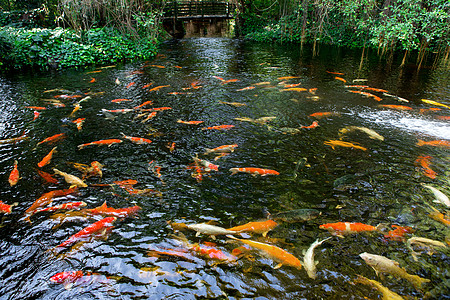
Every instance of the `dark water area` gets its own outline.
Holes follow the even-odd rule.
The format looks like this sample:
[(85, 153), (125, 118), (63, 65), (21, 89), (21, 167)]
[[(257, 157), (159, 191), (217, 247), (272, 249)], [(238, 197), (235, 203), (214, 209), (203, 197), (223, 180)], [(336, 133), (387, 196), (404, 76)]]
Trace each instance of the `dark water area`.
[[(162, 44), (159, 55), (152, 61), (79, 71), (73, 70), (33, 74), (1, 75), (0, 80), (0, 201), (13, 206), (11, 214), (0, 214), (0, 299), (381, 299), (380, 292), (368, 285), (355, 282), (357, 274), (375, 280), (406, 299), (448, 299), (450, 287), (448, 205), (434, 202), (435, 196), (423, 183), (436, 188), (450, 196), (449, 150), (450, 136), (450, 71), (446, 66), (418, 70), (414, 64), (399, 68), (402, 57), (395, 57), (391, 65), (370, 52), (360, 68), (360, 51), (322, 47), (314, 58), (309, 49), (300, 50), (299, 46), (259, 44), (227, 38), (200, 38), (168, 41)], [(135, 216), (118, 217), (112, 230), (103, 230), (55, 252), (56, 247), (84, 228), (102, 219), (101, 215), (90, 216), (76, 211), (35, 212), (27, 222), (25, 212), (43, 193), (70, 188), (62, 176), (55, 176), (60, 183), (48, 183), (39, 176), (37, 169), (54, 175), (54, 168), (81, 178), (83, 174), (73, 163), (88, 165), (93, 161), (101, 162), (103, 175), (86, 178), (87, 187), (80, 187), (76, 193), (54, 198), (47, 207), (75, 201), (84, 201), (88, 210), (104, 204), (117, 209), (138, 205), (141, 209)], [(287, 265), (275, 268), (280, 261), (270, 255), (223, 235), (212, 238), (189, 229), (181, 231), (188, 243), (180, 241), (180, 235), (168, 222), (192, 224), (208, 222), (226, 228), (264, 220), (278, 213), (297, 209), (315, 209), (322, 214), (316, 218), (302, 222), (277, 221), (278, 225), (264, 237), (259, 232), (233, 236), (279, 247), (302, 260), (312, 242), (332, 237), (314, 249), (317, 272), (315, 280), (309, 277), (304, 266), (300, 269)], [(397, 262), (407, 272), (430, 280), (417, 290), (408, 280), (387, 274), (383, 279), (358, 255), (364, 252), (383, 256)], [(379, 231), (334, 235), (318, 226), (337, 222), (358, 222), (378, 227)], [(406, 242), (411, 237), (421, 237), (445, 243), (448, 248), (412, 248), (420, 254), (415, 261)], [(226, 262), (203, 256), (194, 245), (205, 244), (231, 256), (236, 247), (243, 253)], [(274, 170), (280, 175), (254, 176), (242, 172), (232, 175), (229, 169), (250, 167)], [(84, 276), (62, 284), (50, 282), (52, 276), (63, 271), (82, 271)], [(216, 160), (214, 154), (204, 154), (209, 149), (237, 143), (235, 151)], [(392, 225), (410, 227), (410, 232), (394, 240), (388, 237)], [(195, 168), (195, 156), (218, 165), (218, 171)], [(122, 139), (120, 144), (79, 147), (83, 144), (106, 139)], [(17, 159), (20, 178), (14, 187), (7, 182)], [(53, 147), (57, 147), (49, 164), (42, 167), (36, 166)], [(65, 138), (54, 143), (37, 144), (46, 138), (64, 132)], [(123, 137), (128, 136), (150, 139), (151, 143), (137, 144)], [(323, 143), (332, 141), (353, 143), (354, 147), (332, 146)], [(121, 187), (113, 181), (137, 180), (133, 187)], [(46, 107), (34, 121), (33, 109), (26, 106)], [(235, 125), (227, 130), (201, 129), (218, 125)], [(153, 119), (145, 109), (171, 107), (157, 112)], [(362, 90), (351, 85), (363, 85), (387, 91)], [(429, 216), (435, 209), (444, 215), (440, 221)], [(54, 218), (56, 213), (73, 215), (63, 221)], [(72, 121), (85, 118), (80, 131)], [(183, 124), (178, 121), (205, 121), (198, 125)], [(26, 138), (12, 142), (5, 139), (21, 137), (24, 132)], [(331, 112), (331, 115), (311, 115), (318, 112)], [(420, 99), (434, 100), (439, 104), (426, 103)], [(263, 117), (275, 117), (265, 121), (253, 121)], [(409, 107), (389, 107), (380, 105), (401, 105)], [(81, 108), (72, 113), (78, 101)], [(422, 145), (419, 140), (436, 143)], [(138, 109), (146, 101), (153, 102)]]

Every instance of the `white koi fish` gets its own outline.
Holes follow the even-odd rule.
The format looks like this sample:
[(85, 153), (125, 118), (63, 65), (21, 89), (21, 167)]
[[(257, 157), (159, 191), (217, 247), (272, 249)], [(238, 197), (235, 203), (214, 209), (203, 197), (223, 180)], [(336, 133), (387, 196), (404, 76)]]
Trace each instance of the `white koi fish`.
[(329, 237), (319, 242), (318, 238), (315, 242), (313, 242), (306, 252), (304, 256), (303, 263), (309, 277), (313, 279), (317, 278), (316, 277), (316, 265), (319, 263), (314, 261), (314, 250), (315, 248), (331, 238), (332, 237)]

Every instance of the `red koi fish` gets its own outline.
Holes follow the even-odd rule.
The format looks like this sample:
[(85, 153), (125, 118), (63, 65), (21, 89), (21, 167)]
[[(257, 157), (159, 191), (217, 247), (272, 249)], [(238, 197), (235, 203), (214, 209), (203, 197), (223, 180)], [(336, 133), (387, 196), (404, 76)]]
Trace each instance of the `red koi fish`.
[(234, 125), (216, 125), (218, 126), (214, 126), (202, 128), (202, 130), (207, 130), (205, 129), (214, 130), (227, 130), (232, 128), (236, 126)]
[(184, 121), (180, 119), (176, 121), (178, 122), (177, 123), (185, 124), (190, 125), (197, 125), (202, 123), (205, 121)]
[(313, 121), (313, 123), (311, 125), (307, 126), (301, 126), (301, 128), (310, 129), (318, 127), (319, 125), (317, 121)]
[(170, 141), (166, 147), (170, 150), (169, 151), (172, 153), (175, 149), (176, 143), (174, 142), (170, 143)]
[(157, 91), (165, 87), (170, 87), (170, 85), (161, 85), (163, 86), (158, 86), (153, 88), (148, 91), (150, 92)]
[(122, 143), (122, 140), (118, 139), (104, 139), (106, 140), (101, 140), (88, 143), (84, 144), (78, 145), (79, 150), (80, 150), (88, 146), (92, 146), (95, 145), (97, 146), (106, 145), (110, 146), (114, 144), (121, 143)]
[(361, 223), (343, 222), (339, 222), (335, 223), (331, 223), (320, 225), (319, 228), (327, 230), (334, 235), (342, 236), (344, 234), (349, 234), (361, 232), (372, 231), (377, 231), (378, 227), (373, 226)]
[(147, 84), (142, 87), (143, 89), (146, 88), (150, 87), (150, 86), (154, 84), (152, 83), (148, 83), (150, 84)]
[(54, 152), (55, 152), (57, 147), (55, 147), (38, 163), (38, 167), (42, 168), (44, 166), (50, 163), (51, 160)]
[(434, 111), (439, 111), (442, 109), (438, 108), (429, 108), (427, 109), (419, 109), (420, 114), (421, 113), (424, 113)]
[(50, 278), (50, 281), (54, 283), (63, 284), (68, 284), (76, 282), (77, 280), (83, 277), (83, 272), (81, 271), (64, 271), (66, 272), (61, 272), (56, 274)]
[(370, 87), (366, 87), (362, 89), (367, 90), (368, 90), (376, 92), (388, 93), (388, 91), (383, 89), (376, 88)]
[(13, 205), (9, 205), (5, 203), (3, 203), (0, 199), (0, 213), (3, 213), (8, 214), (12, 212), (12, 206), (15, 206)]
[(379, 105), (382, 107), (394, 109), (401, 110), (412, 110), (412, 108), (407, 106), (401, 105)]
[(224, 81), (226, 80), (221, 77), (217, 76), (213, 75), (215, 76), (211, 76), (223, 82)]
[(65, 203), (58, 205), (50, 207), (37, 210), (36, 213), (41, 212), (53, 212), (59, 210), (68, 210), (77, 209), (81, 207), (83, 207), (87, 205), (85, 202), (81, 201), (76, 201), (78, 202), (71, 202)]
[(50, 174), (46, 172), (36, 169), (37, 173), (38, 171), (39, 176), (41, 176), (47, 183), (51, 183), (56, 184), (60, 182)]
[(255, 222), (250, 222), (246, 224), (226, 229), (232, 231), (244, 232), (248, 232), (259, 233), (263, 235), (265, 237), (268, 232), (278, 226), (278, 225), (279, 224), (272, 220), (265, 220), (267, 221)]
[(101, 215), (105, 217), (126, 218), (135, 215), (140, 209), (141, 211), (141, 207), (137, 206), (128, 207), (124, 208), (116, 209), (112, 207), (107, 207), (106, 201), (100, 206), (89, 210), (89, 213), (93, 215)]
[(34, 111), (34, 117), (32, 121), (35, 121), (40, 115), (41, 114), (37, 111)]
[[(31, 207), (26, 210), (25, 212), (27, 215), (32, 214), (38, 209), (41, 207), (51, 204), (53, 200), (53, 198), (58, 197), (60, 197), (68, 195), (77, 191), (77, 187), (73, 188), (72, 188), (60, 190), (56, 190), (45, 193), (34, 202)], [(30, 215), (25, 219), (29, 220)]]
[(79, 118), (71, 122), (74, 123), (75, 123), (78, 131), (80, 131), (82, 128), (82, 126), (85, 120), (85, 118)]
[(394, 230), (389, 231), (384, 237), (389, 239), (393, 241), (404, 241), (407, 239), (403, 236), (408, 233), (412, 233), (415, 231), (410, 227), (406, 226), (404, 227), (396, 225), (391, 225), (392, 228), (394, 228)]
[(450, 141), (442, 140), (424, 141), (419, 139), (416, 145), (419, 146), (428, 146), (443, 147), (450, 148)]
[(350, 92), (359, 94), (363, 95), (367, 97), (371, 97), (375, 99), (377, 101), (382, 101), (382, 99), (381, 98), (377, 96), (366, 92), (358, 91), (348, 91)]
[(113, 99), (115, 100), (111, 100), (111, 102), (116, 103), (124, 102), (131, 101), (130, 99)]
[(143, 123), (144, 123), (153, 118), (157, 115), (157, 112), (155, 111), (153, 112), (151, 112), (145, 119), (140, 122)]
[(247, 167), (245, 168), (230, 168), (231, 173), (232, 171), (231, 175), (233, 175), (239, 172), (247, 173), (251, 174), (256, 177), (258, 175), (264, 176), (271, 175), (279, 175), (280, 173), (274, 170), (268, 169), (257, 168), (251, 167)]
[(345, 83), (347, 82), (344, 78), (338, 77), (336, 75), (335, 79), (341, 81)]
[(65, 138), (66, 137), (65, 133), (60, 133), (47, 138), (43, 140), (36, 145), (39, 145), (45, 143), (54, 143)]
[(44, 107), (32, 106), (25, 106), (25, 108), (28, 108), (36, 110), (45, 110), (48, 108)]
[(423, 174), (428, 177), (432, 179), (435, 179), (437, 175), (437, 173), (429, 167), (430, 163), (431, 156), (420, 156), (416, 159), (415, 164), (421, 166), (423, 169)]
[(211, 170), (218, 171), (218, 165), (215, 165), (210, 162), (206, 160), (200, 159), (196, 157), (193, 157), (194, 161), (196, 165), (205, 167), (205, 171), (209, 171)]
[(153, 101), (145, 101), (145, 102), (141, 104), (138, 106), (134, 107), (135, 111), (137, 109), (139, 109), (144, 106), (151, 105), (153, 105)]
[(240, 88), (242, 89), (238, 89), (235, 91), (240, 91), (251, 90), (255, 88), (255, 86), (247, 86), (249, 87)]
[(138, 181), (137, 180), (129, 179), (127, 180), (117, 181), (113, 181), (113, 183), (121, 187), (128, 186), (132, 186), (138, 183)]
[(327, 73), (337, 75), (345, 75), (345, 74), (340, 72), (326, 71)]
[(18, 180), (20, 179), (19, 176), (18, 166), (18, 162), (19, 161), (15, 160), (13, 169), (10, 173), (9, 178), (8, 180), (11, 187), (17, 184)]
[(440, 119), (441, 120), (450, 120), (450, 116), (437, 116), (436, 118)]
[(86, 239), (96, 233), (109, 231), (113, 228), (112, 223), (118, 219), (115, 217), (107, 217), (90, 225), (86, 227), (77, 233), (73, 235), (68, 239), (59, 245), (54, 248), (61, 248), (66, 247), (80, 240)]
[(126, 87), (127, 89), (136, 84), (134, 83), (136, 82), (130, 82)]
[(315, 118), (321, 118), (326, 117), (337, 116), (341, 115), (339, 113), (331, 112), (318, 112), (308, 115)]
[(134, 143), (139, 144), (148, 144), (152, 143), (152, 141), (148, 139), (139, 137), (136, 137), (128, 136), (123, 133), (121, 133), (123, 137), (124, 138), (129, 140)]

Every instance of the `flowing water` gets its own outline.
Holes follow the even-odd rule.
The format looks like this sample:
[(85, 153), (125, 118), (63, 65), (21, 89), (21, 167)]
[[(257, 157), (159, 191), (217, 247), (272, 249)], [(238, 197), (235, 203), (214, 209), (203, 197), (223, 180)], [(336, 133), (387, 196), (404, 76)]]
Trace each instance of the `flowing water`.
[[(413, 236), (448, 242), (449, 226), (428, 216), (433, 207), (443, 213), (449, 210), (444, 204), (433, 202), (435, 196), (420, 183), (433, 186), (450, 196), (449, 151), (450, 131), (449, 108), (420, 102), (427, 98), (450, 106), (450, 73), (448, 68), (425, 68), (418, 72), (413, 64), (398, 69), (399, 60), (390, 64), (374, 55), (367, 56), (361, 69), (359, 51), (323, 47), (315, 58), (306, 48), (302, 53), (297, 46), (258, 44), (226, 38), (171, 40), (162, 44), (160, 55), (152, 61), (79, 71), (74, 70), (36, 74), (17, 74), (0, 77), (0, 140), (19, 137), (25, 132), (27, 139), (0, 144), (0, 200), (13, 206), (11, 214), (1, 214), (0, 249), (0, 299), (380, 299), (380, 293), (369, 286), (354, 282), (357, 274), (376, 280), (391, 290), (409, 299), (449, 299), (450, 282), (449, 251), (442, 248), (431, 253), (414, 247), (421, 254), (415, 262), (404, 241)], [(32, 215), (27, 223), (24, 212), (45, 192), (69, 188), (63, 177), (55, 176), (60, 183), (48, 183), (37, 174), (38, 169), (54, 174), (53, 168), (81, 177), (82, 173), (72, 163), (89, 165), (93, 161), (101, 162), (103, 175), (86, 178), (87, 187), (79, 188), (77, 193), (54, 198), (51, 206), (73, 201), (84, 201), (88, 210), (106, 203), (108, 207), (123, 208), (138, 205), (141, 209), (136, 215), (117, 219), (112, 230), (102, 231), (66, 249), (55, 248), (75, 233), (101, 219), (100, 215), (62, 220), (51, 218), (56, 213), (40, 212)], [(333, 237), (316, 248), (317, 279), (310, 279), (305, 270), (285, 265), (273, 268), (280, 262), (262, 251), (243, 248), (243, 244), (223, 235), (212, 238), (189, 229), (181, 231), (190, 244), (179, 241), (180, 234), (168, 222), (192, 224), (209, 222), (225, 228), (263, 220), (277, 213), (302, 208), (317, 209), (322, 215), (306, 222), (282, 222), (264, 237), (257, 233), (234, 235), (280, 247), (300, 259), (315, 240)], [(363, 251), (396, 260), (407, 272), (431, 280), (419, 290), (406, 280), (389, 275), (381, 278), (359, 256)], [(318, 227), (324, 223), (359, 222), (375, 226), (382, 223), (381, 231), (356, 233), (340, 237)], [(203, 256), (188, 246), (205, 243), (229, 255), (236, 247), (242, 252), (235, 261), (223, 262)], [(66, 285), (50, 282), (51, 276), (64, 271), (82, 271), (86, 275)], [(245, 173), (232, 174), (228, 169), (252, 167), (276, 170), (280, 175), (256, 176)], [(204, 155), (205, 149), (237, 143), (235, 151), (216, 160), (212, 154)], [(415, 231), (395, 240), (385, 237), (393, 225), (410, 227)], [(384, 137), (383, 141), (371, 138), (364, 131), (354, 130), (343, 135), (338, 131), (347, 126), (367, 127)], [(364, 85), (387, 90), (387, 93), (363, 90), (379, 97), (382, 101), (352, 91), (360, 91), (347, 85)], [(172, 107), (145, 121), (150, 112), (133, 108), (147, 101), (154, 102), (141, 108)], [(201, 169), (193, 164), (195, 155), (218, 165), (218, 171)], [(122, 143), (78, 148), (80, 144), (112, 138), (123, 139)], [(11, 187), (7, 181), (16, 159), (21, 179)], [(323, 143), (330, 140), (342, 140), (366, 148), (331, 146)], [(61, 95), (91, 96), (80, 103), (81, 108), (71, 115), (78, 98), (57, 98)], [(136, 144), (124, 138), (122, 134), (150, 139), (152, 143)], [(41, 168), (36, 165), (56, 146), (56, 150), (49, 164)], [(67, 137), (54, 143), (37, 143), (60, 132)], [(263, 124), (234, 119), (275, 117)], [(122, 188), (112, 182), (135, 179), (138, 184)], [(440, 146), (416, 145), (420, 141), (442, 140)], [(26, 106), (46, 107), (33, 122), (33, 108)], [(217, 125), (235, 125), (227, 130), (201, 129)], [(412, 109), (400, 110), (379, 105), (404, 105)], [(307, 91), (285, 90), (297, 83)], [(81, 130), (71, 121), (85, 117)], [(176, 121), (205, 121), (199, 125), (182, 124)], [(329, 116), (309, 116), (317, 112), (335, 112)], [(235, 106), (221, 102), (239, 102), (246, 106)], [(429, 164), (428, 170), (420, 165), (420, 158)], [(122, 113), (103, 110), (130, 109)], [(177, 249), (175, 253), (163, 254), (168, 249)], [(115, 99), (127, 99), (132, 101), (110, 102)], [(305, 128), (315, 121), (320, 126)]]

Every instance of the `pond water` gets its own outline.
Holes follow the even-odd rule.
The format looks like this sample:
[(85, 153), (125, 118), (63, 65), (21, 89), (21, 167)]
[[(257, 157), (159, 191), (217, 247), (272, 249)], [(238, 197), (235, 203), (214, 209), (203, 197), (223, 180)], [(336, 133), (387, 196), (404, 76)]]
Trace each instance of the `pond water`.
[[(436, 210), (444, 214), (450, 209), (443, 203), (435, 203), (433, 194), (426, 184), (450, 196), (449, 150), (450, 134), (450, 72), (448, 67), (424, 68), (418, 72), (415, 64), (399, 68), (401, 56), (390, 64), (370, 52), (360, 69), (360, 51), (321, 47), (319, 55), (313, 57), (308, 49), (299, 50), (299, 46), (260, 44), (225, 38), (197, 38), (163, 42), (159, 56), (151, 61), (78, 71), (74, 70), (36, 74), (22, 73), (0, 77), (1, 102), (0, 127), (0, 200), (12, 206), (12, 213), (0, 215), (0, 299), (381, 299), (380, 292), (368, 285), (356, 282), (357, 274), (378, 281), (392, 291), (409, 299), (448, 299), (450, 286), (449, 250), (440, 247), (433, 250), (412, 246), (419, 254), (415, 261), (406, 242), (410, 237), (422, 237), (449, 244), (448, 214), (440, 221), (429, 216)], [(304, 266), (300, 269), (285, 264), (276, 269), (280, 260), (263, 249), (259, 250), (224, 235), (210, 236), (188, 229), (171, 226), (169, 222), (186, 224), (207, 223), (226, 228), (264, 220), (270, 217), (279, 224), (264, 237), (259, 233), (234, 234), (235, 238), (254, 241), (281, 248), (301, 260), (313, 241), (330, 238), (314, 249), (317, 272), (315, 280), (309, 277)], [(83, 180), (89, 185), (44, 203), (41, 208), (82, 200), (87, 204), (79, 210), (25, 213), (45, 193), (70, 188), (64, 177), (56, 175), (57, 183), (48, 183), (37, 173), (38, 169), (54, 175), (54, 168), (80, 178), (94, 160), (103, 165), (101, 178), (98, 173)], [(364, 251), (397, 261), (407, 272), (430, 280), (417, 289), (406, 279), (390, 275), (381, 278), (360, 256)], [(56, 247), (73, 235), (107, 216), (91, 212), (106, 201), (108, 207), (120, 209), (139, 205), (139, 211), (126, 217), (120, 214), (113, 224), (61, 247)], [(357, 222), (379, 227), (374, 231), (338, 235), (318, 227), (324, 223)], [(316, 209), (320, 215), (303, 222), (289, 222), (273, 218), (278, 213), (298, 209)], [(255, 176), (242, 172), (232, 175), (229, 169), (250, 167), (274, 170), (280, 175)], [(63, 284), (50, 281), (51, 276), (64, 271), (82, 271), (84, 275), (70, 278)], [(204, 152), (223, 145), (237, 145), (233, 152), (222, 156)], [(20, 179), (12, 187), (7, 181), (17, 159)], [(121, 144), (77, 146), (83, 144), (106, 139), (121, 139)], [(393, 225), (410, 228), (404, 236), (388, 237)], [(219, 166), (216, 171), (194, 162), (194, 156)], [(41, 167), (36, 165), (56, 146), (49, 164)], [(230, 258), (224, 261), (206, 257), (221, 251)], [(62, 132), (65, 138), (52, 142), (39, 142)], [(151, 143), (136, 143), (123, 136), (151, 139)], [(32, 106), (45, 107), (35, 120)], [(130, 179), (138, 181), (134, 186), (114, 183)], [(227, 129), (204, 129), (218, 125), (235, 125)], [(79, 131), (73, 120), (85, 118)], [(198, 125), (178, 123), (178, 121), (204, 121)], [(363, 89), (350, 85), (362, 85), (387, 91)], [(202, 253), (196, 244), (213, 249)], [(445, 105), (426, 103), (420, 99), (429, 99)], [(350, 142), (350, 147), (328, 144)], [(171, 107), (151, 112), (148, 108)]]

